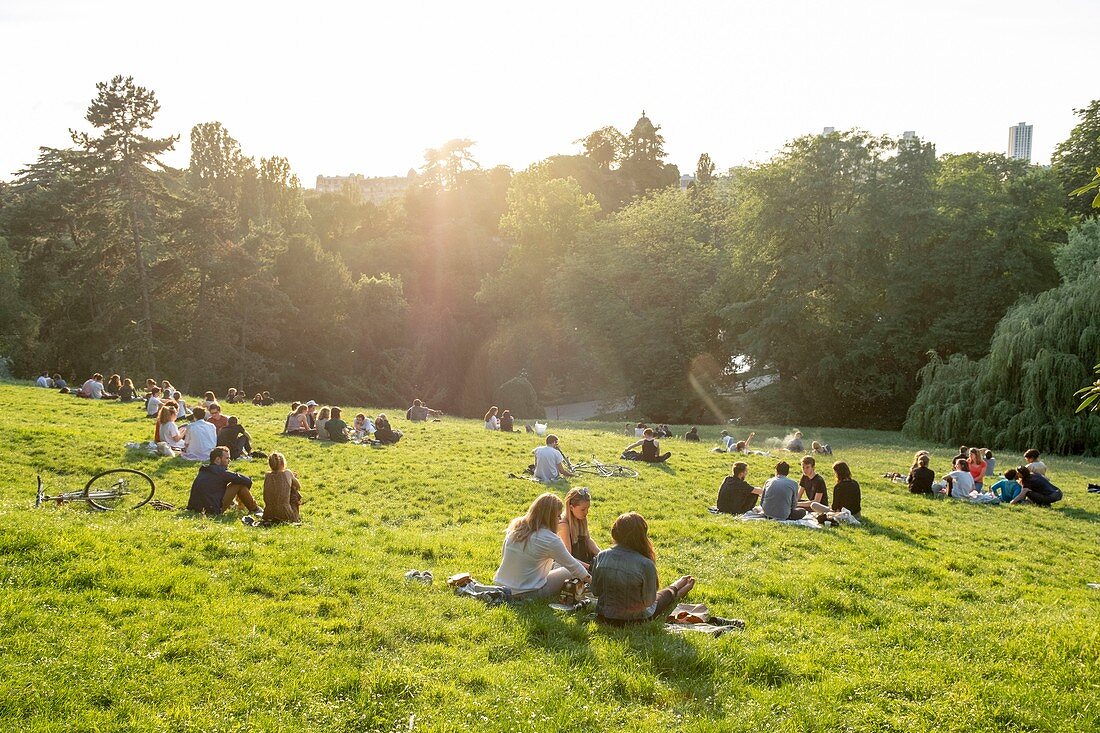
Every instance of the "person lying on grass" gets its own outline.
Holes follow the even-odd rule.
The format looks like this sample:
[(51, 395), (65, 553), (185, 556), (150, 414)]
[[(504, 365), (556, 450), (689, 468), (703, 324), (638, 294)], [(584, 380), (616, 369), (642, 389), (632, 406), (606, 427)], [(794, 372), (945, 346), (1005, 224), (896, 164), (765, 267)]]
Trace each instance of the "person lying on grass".
[(591, 495), (588, 488), (579, 487), (570, 489), (565, 498), (563, 511), (556, 531), (572, 556), (581, 562), (588, 569), (593, 559), (601, 550), (591, 538), (588, 527), (588, 515), (591, 504)]
[(1021, 466), (1016, 469), (1022, 492), (1009, 503), (1016, 504), (1026, 501), (1043, 506), (1050, 506), (1063, 498), (1063, 492), (1048, 480), (1045, 475), (1032, 472), (1030, 466)]
[(790, 465), (785, 461), (780, 461), (775, 468), (775, 476), (767, 481), (762, 488), (761, 510), (768, 518), (780, 520), (798, 520), (804, 518), (809, 509), (816, 513), (829, 512), (829, 507), (817, 502), (808, 502), (806, 507), (798, 507), (797, 502), (799, 486), (795, 481), (789, 478)]
[(280, 452), (273, 452), (269, 457), (270, 472), (266, 473), (264, 479), (263, 493), (265, 509), (264, 514), (264, 522), (286, 522), (295, 523), (300, 521), (301, 487), (296, 475), (287, 468), (285, 458)]
[(548, 483), (558, 480), (562, 476), (571, 477), (575, 475), (560, 449), (558, 436), (549, 433), (545, 439), (545, 444), (533, 450), (535, 461), (532, 469), (534, 478), (539, 482)]
[(748, 465), (743, 462), (735, 462), (732, 467), (730, 475), (725, 478), (719, 490), (716, 505), (719, 513), (742, 514), (750, 510), (756, 505), (758, 496), (762, 495), (762, 489), (754, 487), (747, 482)]
[(831, 507), (835, 513), (846, 509), (852, 514), (858, 516), (861, 512), (861, 491), (859, 483), (854, 480), (850, 468), (846, 462), (839, 461), (834, 463), (832, 467), (836, 480), (833, 490), (833, 499)]
[(556, 597), (567, 580), (578, 578), (587, 583), (591, 578), (587, 568), (571, 554), (555, 531), (563, 509), (562, 501), (552, 493), (544, 493), (533, 502), (524, 516), (515, 518), (508, 527), (503, 547), (502, 561), (494, 576), (494, 583), (510, 589), (513, 599)]
[(659, 580), (655, 563), (655, 550), (648, 536), (648, 524), (640, 514), (629, 512), (618, 517), (610, 529), (615, 545), (599, 553), (592, 563), (592, 593), (597, 596), (596, 612), (599, 620), (618, 626), (655, 620), (662, 621), (676, 605), (696, 585), (693, 576), (683, 576), (664, 589), (658, 590)]
[(187, 506), (188, 510), (214, 515), (223, 513), (238, 503), (254, 514), (262, 513), (251, 493), (252, 479), (244, 475), (227, 470), (230, 458), (229, 448), (219, 446), (210, 451), (208, 464), (200, 466), (198, 473), (192, 484)]
[[(644, 428), (642, 439), (635, 442), (625, 448), (623, 452), (623, 457), (650, 463), (661, 463), (667, 461), (671, 456), (670, 451), (660, 455), (659, 448), (659, 441), (655, 436), (652, 428)], [(641, 446), (640, 454), (632, 449)]]

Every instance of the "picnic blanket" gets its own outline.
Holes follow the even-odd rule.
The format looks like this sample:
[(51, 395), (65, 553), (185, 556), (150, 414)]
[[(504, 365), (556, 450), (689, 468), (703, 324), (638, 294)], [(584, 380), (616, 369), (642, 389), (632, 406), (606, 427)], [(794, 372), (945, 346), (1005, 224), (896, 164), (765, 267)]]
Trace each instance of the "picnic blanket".
[[(798, 520), (770, 520), (759, 507), (755, 507), (738, 518), (743, 521), (767, 520), (787, 525), (801, 526), (816, 529), (820, 529), (826, 526), (818, 522), (815, 515), (810, 513)], [(838, 512), (829, 513), (838, 523), (858, 526), (862, 523), (846, 508)]]
[(704, 633), (716, 638), (730, 631), (745, 629), (745, 622), (738, 619), (726, 619), (712, 615), (705, 604), (696, 604), (680, 603), (668, 614), (666, 619), (665, 630), (674, 633), (685, 633), (689, 632)]

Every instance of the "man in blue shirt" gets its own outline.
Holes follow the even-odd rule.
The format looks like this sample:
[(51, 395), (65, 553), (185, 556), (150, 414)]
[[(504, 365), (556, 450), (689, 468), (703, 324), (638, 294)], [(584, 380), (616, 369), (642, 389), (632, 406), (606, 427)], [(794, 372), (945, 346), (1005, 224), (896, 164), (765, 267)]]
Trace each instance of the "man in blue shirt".
[(191, 488), (187, 509), (213, 515), (220, 514), (229, 509), (237, 502), (254, 514), (263, 513), (249, 491), (253, 479), (242, 474), (232, 472), (227, 469), (230, 459), (230, 449), (224, 446), (218, 446), (209, 453), (210, 464), (201, 466)]

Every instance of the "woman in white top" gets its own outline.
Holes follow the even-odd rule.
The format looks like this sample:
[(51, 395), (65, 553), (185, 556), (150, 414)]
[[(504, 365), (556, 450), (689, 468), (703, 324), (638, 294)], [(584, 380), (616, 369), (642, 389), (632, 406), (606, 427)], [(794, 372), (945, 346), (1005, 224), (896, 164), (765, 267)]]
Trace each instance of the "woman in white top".
[(551, 598), (557, 595), (566, 581), (572, 578), (591, 580), (585, 566), (572, 556), (555, 531), (563, 508), (561, 500), (551, 492), (538, 497), (530, 506), (525, 516), (518, 517), (511, 522), (506, 533), (501, 564), (494, 577), (494, 583), (510, 588), (513, 598), (531, 597)]
[(318, 439), (321, 440), (326, 441), (330, 439), (326, 429), (326, 425), (330, 419), (331, 411), (331, 407), (325, 406), (319, 411), (316, 423), (317, 435)]
[(500, 422), (497, 415), (498, 411), (498, 407), (493, 405), (485, 415), (484, 420), (484, 427), (488, 430), (500, 430)]
[(176, 451), (182, 450), (184, 443), (183, 437), (175, 422), (176, 412), (174, 408), (170, 406), (163, 406), (159, 412), (155, 434), (155, 442), (164, 442), (171, 448)]
[(179, 391), (174, 391), (172, 394), (172, 399), (178, 404), (178, 414), (184, 417), (188, 417), (191, 416), (191, 411), (189, 411), (183, 398)]

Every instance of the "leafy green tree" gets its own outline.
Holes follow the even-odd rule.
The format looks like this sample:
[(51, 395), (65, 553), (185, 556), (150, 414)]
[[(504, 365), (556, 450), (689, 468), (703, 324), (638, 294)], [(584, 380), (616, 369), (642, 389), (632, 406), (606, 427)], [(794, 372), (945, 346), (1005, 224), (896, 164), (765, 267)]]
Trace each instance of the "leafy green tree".
[(625, 156), (628, 144), (626, 136), (616, 128), (612, 126), (605, 126), (574, 142), (583, 146), (585, 156), (594, 163), (598, 170), (607, 173), (620, 163)]
[(694, 185), (700, 187), (706, 187), (714, 181), (716, 167), (708, 154), (704, 152), (700, 156), (698, 160), (695, 175)]
[(115, 76), (108, 82), (97, 83), (97, 96), (90, 104), (85, 118), (97, 132), (72, 132), (72, 139), (85, 155), (82, 163), (88, 174), (89, 193), (100, 213), (113, 231), (104, 238), (104, 247), (111, 248), (115, 238), (124, 239), (129, 250), (130, 266), (137, 288), (139, 311), (138, 330), (131, 336), (143, 339), (133, 354), (147, 353), (150, 367), (155, 368), (157, 345), (154, 335), (153, 280), (149, 267), (159, 258), (164, 216), (172, 201), (164, 181), (153, 169), (165, 167), (158, 157), (172, 149), (179, 137), (152, 138), (147, 134), (160, 107), (153, 91), (135, 84), (132, 77)]
[(503, 409), (509, 409), (517, 419), (540, 419), (545, 417), (545, 410), (539, 403), (536, 391), (523, 372), (495, 389), (492, 401)]
[(421, 171), (425, 182), (446, 188), (455, 186), (463, 172), (480, 167), (470, 151), (475, 142), (469, 139), (454, 139), (445, 143), (439, 148), (432, 148), (425, 151), (424, 155), (425, 163)]
[(1079, 217), (1093, 217), (1097, 215), (1097, 207), (1100, 196), (1095, 197), (1080, 195), (1088, 190), (1091, 183), (1100, 179), (1100, 100), (1094, 100), (1087, 107), (1074, 110), (1080, 121), (1071, 132), (1068, 138), (1057, 146), (1052, 156), (1052, 168), (1056, 173), (1065, 193), (1071, 199), (1067, 207)]

